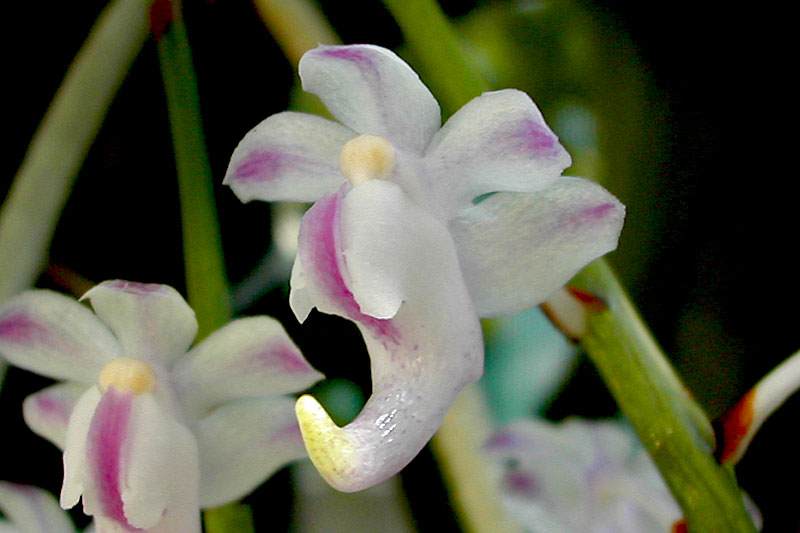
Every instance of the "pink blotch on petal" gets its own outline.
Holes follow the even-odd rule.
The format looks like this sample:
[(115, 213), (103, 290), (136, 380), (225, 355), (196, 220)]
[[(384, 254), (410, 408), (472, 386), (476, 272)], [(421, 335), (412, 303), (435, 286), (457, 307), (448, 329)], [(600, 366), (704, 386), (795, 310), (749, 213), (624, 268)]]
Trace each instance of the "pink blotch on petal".
[(143, 531), (130, 525), (126, 518), (122, 499), (123, 467), (127, 450), (128, 432), (132, 408), (133, 394), (129, 392), (123, 393), (117, 391), (114, 387), (110, 387), (103, 395), (93, 415), (87, 439), (87, 457), (91, 474), (96, 488), (102, 512), (105, 516), (115, 521), (126, 530), (132, 532)]
[(532, 476), (522, 471), (513, 470), (508, 472), (507, 472), (504, 478), (504, 485), (508, 491), (516, 495), (532, 498), (537, 493), (537, 486)]
[(539, 122), (533, 119), (523, 119), (519, 124), (513, 135), (519, 142), (519, 150), (534, 157), (545, 157), (554, 155), (560, 146), (552, 132), (545, 126)]
[(356, 62), (370, 62), (369, 56), (362, 50), (358, 48), (350, 46), (342, 47), (331, 47), (323, 49), (320, 53), (325, 56)]
[(48, 337), (48, 331), (46, 327), (32, 319), (26, 314), (12, 312), (0, 317), (0, 339), (5, 341), (15, 343), (31, 343), (45, 341)]
[(505, 431), (496, 432), (486, 443), (485, 447), (490, 450), (506, 448), (517, 448), (525, 445), (525, 441), (516, 433)]
[(257, 151), (250, 154), (242, 161), (238, 164), (234, 173), (235, 177), (239, 179), (263, 181), (271, 181), (277, 176), (279, 172), (286, 164), (287, 155), (279, 152), (271, 151)]
[(608, 203), (589, 207), (579, 211), (567, 214), (561, 219), (555, 228), (557, 230), (575, 231), (604, 221), (608, 216), (613, 214), (617, 208), (614, 204)]
[[(346, 317), (364, 326), (377, 338), (385, 342), (399, 344), (400, 333), (391, 319), (379, 319), (362, 313), (358, 304), (346, 284), (340, 268), (339, 259), (341, 255), (339, 240), (341, 201), (343, 193), (340, 191), (324, 197), (315, 203), (305, 216), (304, 223), (305, 236), (301, 233), (301, 247), (310, 248), (310, 263), (307, 267), (309, 271), (313, 269), (317, 282), (328, 298), (336, 302), (341, 311)], [(306, 258), (304, 258), (304, 267), (306, 267)]]
[(590, 222), (602, 220), (611, 212), (615, 210), (616, 206), (612, 204), (604, 204), (595, 206), (584, 211), (577, 217), (582, 221)]
[(269, 444), (276, 444), (281, 443), (283, 444), (295, 442), (299, 446), (303, 446), (303, 440), (301, 431), (299, 425), (295, 419), (292, 419), (291, 423), (286, 425), (280, 430), (269, 435)]
[(40, 394), (34, 397), (36, 407), (39, 413), (49, 418), (63, 422), (65, 427), (69, 420), (71, 413), (71, 409), (66, 406), (63, 401), (43, 394)]
[(276, 369), (289, 374), (299, 374), (313, 372), (313, 370), (303, 357), (300, 351), (292, 345), (283, 343), (270, 346), (256, 355), (254, 360), (268, 368)]
[(116, 280), (112, 281), (106, 282), (101, 285), (126, 293), (141, 295), (157, 293), (164, 290), (165, 286), (158, 284), (151, 284), (125, 281), (121, 280)]

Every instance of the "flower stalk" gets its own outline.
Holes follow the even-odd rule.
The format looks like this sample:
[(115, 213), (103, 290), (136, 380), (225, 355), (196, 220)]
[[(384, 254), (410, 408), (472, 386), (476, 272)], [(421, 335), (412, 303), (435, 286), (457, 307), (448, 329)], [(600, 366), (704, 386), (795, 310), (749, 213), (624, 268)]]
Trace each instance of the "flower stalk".
[(167, 0), (156, 2), (172, 4), (171, 19), (161, 22), (166, 25), (166, 31), (157, 36), (162, 76), (166, 94), (178, 179), (181, 208), (184, 258), (188, 299), (197, 315), (200, 326), (199, 340), (230, 320), (232, 313), (214, 197), (212, 174), (206, 150), (195, 74), (187, 34), (178, 5)]
[(587, 333), (581, 338), (581, 344), (594, 363), (621, 409), (632, 423), (645, 447), (649, 451), (671, 491), (683, 510), (689, 529), (694, 532), (752, 532), (756, 530), (745, 509), (741, 493), (730, 471), (714, 461), (710, 424), (690, 396), (624, 292), (606, 261), (599, 260), (586, 267), (573, 281), (577, 286), (601, 298), (608, 305), (605, 310), (587, 313)]
[(439, 100), (445, 117), (449, 116), (473, 98), (489, 90), (489, 85), (473, 66), (461, 47), (458, 37), (438, 4), (430, 0), (383, 0), (387, 7), (399, 25), (404, 35), (406, 43), (418, 62), (423, 77)]
[(317, 6), (309, 0), (255, 0), (254, 5), (260, 16), (292, 65), (296, 65), (304, 53), (320, 44), (338, 44), (340, 41), (334, 30), (330, 26)]
[[(162, 3), (169, 4), (171, 16), (166, 21), (166, 30), (158, 38), (158, 52), (166, 95), (177, 170), (181, 208), (185, 270), (188, 299), (195, 311), (199, 325), (199, 340), (231, 319), (232, 313), (229, 289), (225, 274), (224, 260), (214, 199), (212, 175), (205, 146), (197, 86), (188, 39), (179, 6), (168, 0)], [(204, 511), (205, 530), (209, 533), (255, 532), (250, 507), (239, 503), (231, 503)]]

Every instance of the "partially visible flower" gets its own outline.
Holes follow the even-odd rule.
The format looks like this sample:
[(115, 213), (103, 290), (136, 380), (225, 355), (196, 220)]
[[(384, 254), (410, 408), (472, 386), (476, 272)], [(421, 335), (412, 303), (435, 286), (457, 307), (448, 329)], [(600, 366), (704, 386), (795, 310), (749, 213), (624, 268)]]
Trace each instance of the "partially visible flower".
[(536, 533), (608, 532), (621, 533), (669, 532), (682, 517), (682, 513), (653, 463), (632, 432), (615, 422), (596, 422), (573, 419), (557, 424), (527, 419), (513, 424), (495, 434), (486, 446), (489, 456), (502, 470), (501, 491), (502, 497), (511, 515), (527, 532)]
[[(486, 445), (488, 456), (501, 472), (501, 496), (510, 514), (527, 533), (666, 533), (685, 530), (682, 512), (653, 462), (630, 429), (618, 422), (573, 419), (557, 424), (535, 419), (523, 419), (497, 432)], [(760, 512), (748, 495), (742, 493), (745, 505), (757, 529), (761, 529), (763, 522)]]
[(371, 45), (321, 46), (306, 53), (299, 64), (304, 89), (320, 96), (330, 111), (343, 125), (310, 115), (288, 112), (272, 115), (246, 135), (233, 154), (225, 180), (242, 200), (317, 201), (303, 219), (291, 282), (290, 304), (299, 320), (304, 321), (312, 308), (349, 318), (359, 326), (371, 356), (373, 393), (357, 419), (339, 429), (310, 395), (299, 398), (296, 411), (310, 457), (327, 482), (344, 491), (366, 489), (401, 470), (435, 433), (459, 391), (482, 374), (483, 348), (479, 318), (517, 312), (541, 302), (591, 260), (615, 248), (625, 212), (620, 202), (596, 183), (560, 175), (571, 160), (529, 97), (516, 89), (491, 92), (470, 101), (441, 128), (440, 107), (410, 67), (389, 50)]
[(6, 519), (0, 519), (0, 532), (5, 533), (75, 533), (76, 529), (67, 513), (61, 509), (56, 499), (48, 492), (35, 487), (0, 481), (0, 510)]
[(307, 362), (276, 321), (267, 317), (244, 318), (230, 323), (189, 350), (198, 328), (194, 313), (174, 288), (162, 285), (107, 281), (85, 293), (95, 312), (67, 297), (50, 291), (29, 291), (9, 300), (0, 311), (0, 353), (15, 365), (66, 382), (51, 386), (25, 399), (24, 419), (34, 431), (63, 448), (65, 473), (60, 505), (69, 509), (82, 497), (84, 512), (95, 517), (98, 531), (200, 532), (199, 507), (217, 506), (245, 495), (278, 468), (305, 455), (299, 430), (292, 414), (292, 399), (282, 395), (306, 388), (321, 377)]

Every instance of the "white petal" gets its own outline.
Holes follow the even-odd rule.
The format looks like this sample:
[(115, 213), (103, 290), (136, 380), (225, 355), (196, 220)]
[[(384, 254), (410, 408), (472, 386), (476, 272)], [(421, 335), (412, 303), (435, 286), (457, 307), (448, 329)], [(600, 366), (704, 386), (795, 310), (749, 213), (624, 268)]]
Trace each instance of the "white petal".
[(494, 316), (518, 312), (540, 303), (591, 261), (616, 248), (624, 217), (624, 206), (601, 186), (587, 180), (563, 177), (546, 190), (533, 193), (498, 193), (467, 209), (449, 224), (456, 242), (464, 276), (480, 316)]
[(31, 430), (38, 435), (47, 439), (63, 450), (66, 444), (67, 428), (74, 408), (79, 399), (87, 390), (87, 385), (70, 382), (66, 382), (51, 386), (27, 397), (23, 403), (23, 416), (26, 423)]
[(75, 528), (69, 517), (60, 507), (57, 501), (50, 493), (38, 488), (0, 481), (0, 510), (10, 521), (14, 531), (25, 533), (73, 533)]
[(360, 134), (370, 134), (385, 137), (398, 147), (421, 153), (440, 126), (441, 118), (438, 103), (413, 70), (395, 54), (387, 49), (371, 45), (327, 46), (322, 45), (304, 54), (300, 62), (299, 70), (304, 90), (319, 96), (333, 116)]
[(205, 414), (206, 410), (232, 399), (269, 395), (287, 394), (305, 389), (324, 377), (312, 368), (278, 322), (270, 317), (259, 316), (240, 319), (232, 322), (205, 339), (184, 357), (177, 361), (173, 369), (173, 376), (183, 394), (182, 404), (192, 410), (194, 414)]
[(288, 397), (243, 399), (223, 405), (201, 420), (195, 427), (200, 455), (200, 505), (204, 508), (218, 506), (243, 497), (263, 482), (276, 471), (290, 462), (307, 456), (293, 410), (294, 400)]
[(500, 191), (515, 192), (530, 192), (540, 190), (554, 182), (571, 163), (571, 158), (550, 129), (533, 101), (523, 92), (511, 89), (486, 93), (472, 100), (454, 114), (434, 137), (426, 153), (425, 161), (433, 176), (433, 183), (441, 200), (450, 204), (450, 212), (469, 205), (473, 199), (483, 194)]
[(89, 309), (68, 297), (52, 291), (38, 290), (23, 293), (8, 300), (0, 311), (0, 354), (16, 365), (52, 378), (91, 383), (96, 379), (99, 372), (106, 363), (119, 354), (120, 346), (110, 331), (92, 313)]
[(95, 517), (99, 531), (128, 531), (132, 528), (141, 528), (150, 531), (200, 531), (198, 498), (198, 461), (196, 443), (188, 429), (163, 412), (151, 394), (134, 395), (129, 392), (119, 392), (112, 386), (101, 395), (95, 387), (79, 401), (69, 427), (65, 460), (65, 484), (62, 493), (62, 505), (74, 505), (82, 489), (85, 513)]
[(290, 284), (291, 290), (289, 300), (290, 307), (300, 323), (304, 322), (313, 308), (314, 304), (306, 288), (307, 284), (300, 260), (296, 258), (292, 268), (290, 279)]
[(101, 394), (97, 387), (93, 386), (83, 394), (73, 409), (67, 430), (64, 448), (64, 477), (60, 499), (60, 505), (66, 509), (76, 505), (84, 490), (91, 481), (88, 477), (86, 458), (86, 450), (87, 438), (95, 410), (101, 399)]
[(323, 195), (334, 190), (345, 181), (339, 163), (342, 146), (357, 134), (341, 125), (317, 116), (293, 112), (285, 112), (268, 117), (245, 136), (234, 151), (223, 183), (229, 185), (243, 203), (255, 199), (270, 201), (286, 200), (291, 201), (314, 201)]
[(90, 301), (98, 317), (109, 326), (119, 340), (125, 355), (153, 363), (166, 363), (185, 353), (195, 337), (198, 327), (194, 312), (176, 290), (166, 285), (135, 283), (118, 280), (102, 282), (82, 296)]
[(125, 464), (125, 484), (121, 494), (126, 518), (131, 525), (156, 531), (178, 531), (165, 526), (164, 520), (174, 520), (178, 523), (197, 524), (198, 528), (188, 529), (184, 531), (199, 531), (198, 482), (198, 453), (195, 438), (188, 429), (162, 410), (152, 395), (144, 394), (135, 398), (129, 433), (128, 451)]
[[(445, 226), (408, 200), (396, 184), (378, 180), (354, 187), (343, 201), (342, 192), (322, 198), (307, 213), (301, 230), (299, 253), (311, 298), (321, 311), (340, 315), (355, 321), (363, 334), (372, 362), (373, 394), (354, 422), (338, 429), (315, 401), (307, 396), (301, 398), (296, 407), (307, 450), (326, 481), (343, 491), (363, 490), (395, 474), (415, 456), (435, 432), (454, 399), (463, 386), (478, 379), (482, 371), (483, 355), (481, 328), (461, 277), (454, 247)], [(403, 303), (391, 319), (376, 318), (363, 312), (359, 304), (380, 306), (400, 294)], [(389, 265), (397, 259), (402, 265)], [(366, 294), (374, 288), (378, 294)]]

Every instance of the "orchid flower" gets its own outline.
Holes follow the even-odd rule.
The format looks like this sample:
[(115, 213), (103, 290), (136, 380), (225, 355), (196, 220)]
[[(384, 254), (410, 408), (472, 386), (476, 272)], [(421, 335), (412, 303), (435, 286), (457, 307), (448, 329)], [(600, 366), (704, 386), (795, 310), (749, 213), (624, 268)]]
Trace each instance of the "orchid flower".
[(0, 518), (0, 533), (75, 533), (76, 529), (67, 513), (61, 509), (56, 499), (48, 492), (35, 487), (0, 481), (0, 511), (6, 516), (5, 520)]
[(373, 393), (359, 416), (340, 429), (311, 395), (299, 398), (296, 409), (308, 453), (323, 477), (336, 488), (353, 492), (373, 485), (400, 471), (432, 437), (461, 388), (481, 377), (484, 348), (479, 318), (517, 312), (538, 304), (588, 262), (615, 248), (625, 210), (618, 200), (590, 180), (560, 176), (571, 160), (531, 99), (519, 90), (489, 92), (469, 102), (441, 128), (440, 106), (412, 69), (391, 51), (372, 45), (320, 46), (304, 54), (299, 67), (304, 89), (319, 96), (341, 124), (307, 114), (284, 112), (267, 118), (244, 137), (232, 156), (225, 180), (241, 200), (316, 201), (303, 218), (291, 281), (290, 305), (301, 323), (313, 308), (350, 319), (359, 326), (371, 357)]
[(25, 399), (23, 412), (29, 427), (64, 450), (64, 479), (60, 501), (63, 508), (73, 507), (82, 496), (85, 514), (94, 516), (98, 531), (200, 532), (199, 508), (213, 507), (244, 496), (278, 468), (305, 455), (300, 433), (292, 412), (292, 399), (283, 395), (306, 388), (322, 377), (307, 362), (276, 321), (265, 316), (236, 319), (189, 350), (198, 328), (194, 313), (175, 289), (162, 285), (107, 281), (89, 290), (83, 298), (90, 302), (95, 312), (65, 296), (51, 291), (29, 291), (9, 300), (0, 311), (0, 353), (15, 365), (63, 381)]
[(613, 531), (618, 533), (669, 532), (682, 518), (682, 512), (646, 452), (638, 443), (632, 431), (628, 431), (619, 423), (607, 421), (599, 422), (574, 419), (557, 424), (529, 419), (523, 419), (499, 431), (487, 442), (486, 451), (501, 471), (501, 495), (510, 514), (527, 533), (543, 532), (552, 533), (581, 531), (588, 533)]
[[(595, 421), (572, 419), (556, 424), (542, 420), (525, 418), (511, 424), (495, 433), (487, 443), (484, 450), (500, 472), (501, 496), (511, 516), (528, 533), (565, 533), (577, 531), (589, 533), (626, 533), (686, 531), (681, 510), (645, 449), (641, 445), (632, 429), (617, 421)], [(746, 493), (742, 493), (745, 505), (759, 531), (764, 522), (759, 510)]]

